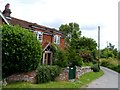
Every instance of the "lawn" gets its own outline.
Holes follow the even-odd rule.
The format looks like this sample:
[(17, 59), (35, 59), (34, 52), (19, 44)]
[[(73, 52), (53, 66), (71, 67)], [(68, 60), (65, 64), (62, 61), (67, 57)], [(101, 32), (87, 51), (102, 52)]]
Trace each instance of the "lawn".
[(33, 84), (25, 82), (15, 82), (17, 83), (7, 84), (9, 85), (2, 87), (5, 88), (79, 88), (84, 86), (94, 80), (98, 78), (104, 74), (104, 72), (100, 70), (100, 72), (96, 72), (96, 73), (94, 72), (90, 72), (83, 75), (77, 80), (73, 82), (69, 81), (54, 81), (46, 83), (40, 84)]

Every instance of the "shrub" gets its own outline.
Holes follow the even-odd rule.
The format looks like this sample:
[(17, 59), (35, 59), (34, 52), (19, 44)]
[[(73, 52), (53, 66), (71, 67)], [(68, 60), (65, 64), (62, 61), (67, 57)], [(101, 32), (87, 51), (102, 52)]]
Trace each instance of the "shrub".
[(118, 72), (120, 73), (120, 69), (118, 68), (120, 68), (119, 61), (115, 59), (111, 58), (107, 59), (102, 59), (101, 62), (101, 66), (103, 66)]
[(100, 66), (99, 68), (98, 64), (93, 64), (95, 65), (91, 66), (91, 68), (93, 71), (94, 72), (99, 72), (100, 70)]
[(39, 61), (41, 58), (41, 50), (42, 52), (41, 47), (39, 41), (37, 40), (35, 35), (31, 32), (18, 26), (12, 26), (4, 25), (0, 28), (2, 28), (2, 71), (3, 77), (6, 77), (14, 73), (23, 72), (32, 71), (30, 70), (35, 70), (37, 68)]
[(117, 57), (120, 62), (120, 51), (117, 53)]
[(37, 83), (43, 83), (51, 81), (54, 81), (57, 76), (59, 75), (60, 71), (60, 67), (56, 66), (51, 66), (45, 65), (47, 66), (38, 66), (38, 68), (36, 70), (37, 76), (36, 74)]
[(53, 49), (54, 47), (53, 54), (53, 65), (58, 65), (60, 67), (66, 67), (68, 63), (66, 56), (66, 52), (64, 50), (64, 52), (57, 46), (53, 44)]
[(69, 47), (67, 49), (67, 58), (70, 66), (76, 66), (74, 65), (78, 66), (82, 66), (83, 62), (82, 63), (83, 59), (79, 54), (80, 53), (76, 52), (78, 51), (73, 48)]
[(109, 61), (104, 59), (104, 60), (101, 61), (101, 66), (105, 66), (105, 67), (109, 65)]

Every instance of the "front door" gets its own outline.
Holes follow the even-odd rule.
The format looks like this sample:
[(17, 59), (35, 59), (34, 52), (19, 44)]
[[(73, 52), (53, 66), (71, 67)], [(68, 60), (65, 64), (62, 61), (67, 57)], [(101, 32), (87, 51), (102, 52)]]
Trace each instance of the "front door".
[(48, 52), (46, 51), (43, 56), (43, 64), (51, 65), (52, 63), (52, 52)]
[(51, 63), (51, 53), (45, 53), (45, 64), (50, 65)]

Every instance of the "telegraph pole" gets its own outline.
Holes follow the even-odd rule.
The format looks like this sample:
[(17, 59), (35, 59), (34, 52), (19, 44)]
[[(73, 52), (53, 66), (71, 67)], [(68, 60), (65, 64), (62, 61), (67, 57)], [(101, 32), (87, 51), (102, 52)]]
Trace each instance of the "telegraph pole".
[(100, 26), (98, 26), (98, 66), (100, 69)]

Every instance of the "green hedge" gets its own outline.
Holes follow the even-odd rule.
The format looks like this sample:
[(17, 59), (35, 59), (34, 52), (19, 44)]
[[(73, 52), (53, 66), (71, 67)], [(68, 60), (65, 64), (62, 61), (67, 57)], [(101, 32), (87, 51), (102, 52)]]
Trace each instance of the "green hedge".
[(8, 76), (14, 73), (25, 72), (29, 71), (34, 70), (37, 68), (39, 61), (41, 58), (42, 52), (41, 54), (42, 50), (40, 44), (40, 43), (36, 38), (36, 37), (33, 33), (28, 30), (22, 28), (18, 26), (13, 26), (3, 25), (2, 27), (1, 25), (2, 31), (2, 72), (3, 78)]
[(55, 66), (45, 65), (46, 66), (43, 65), (42, 67), (40, 64), (36, 70), (37, 76), (36, 74), (37, 83), (43, 83), (51, 81), (54, 81), (57, 76), (59, 75), (61, 70), (59, 66)]
[(91, 68), (93, 71), (94, 72), (99, 72), (100, 70), (100, 66), (99, 68), (98, 64), (93, 64), (95, 65), (91, 66)]
[(110, 59), (105, 59), (101, 60), (101, 66), (103, 66), (118, 72), (120, 73), (120, 68), (119, 61), (117, 61), (113, 59), (109, 58)]

